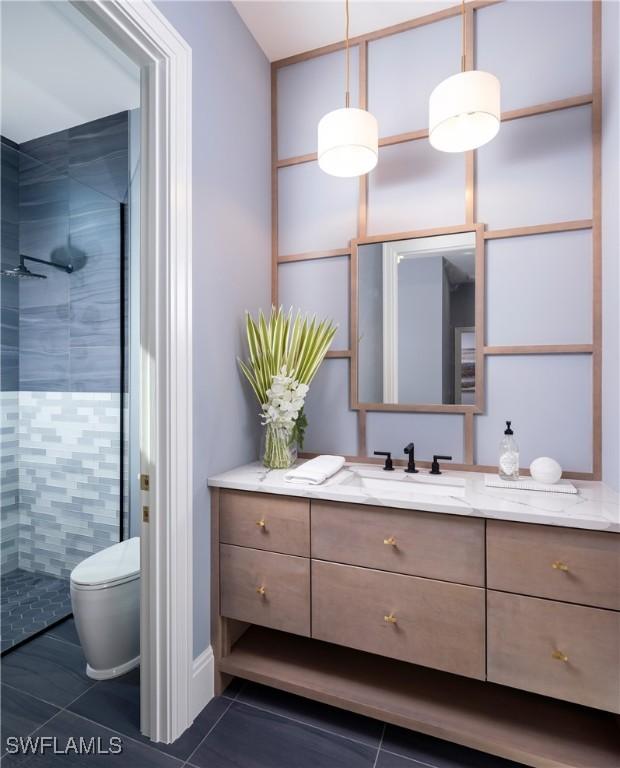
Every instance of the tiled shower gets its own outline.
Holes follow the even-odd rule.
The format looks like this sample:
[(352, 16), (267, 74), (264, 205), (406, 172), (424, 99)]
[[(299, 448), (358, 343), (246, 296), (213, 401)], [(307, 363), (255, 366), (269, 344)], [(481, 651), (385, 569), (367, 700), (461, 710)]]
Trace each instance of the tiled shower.
[[(2, 245), (1, 268), (1, 407), (2, 493), (1, 497), (2, 651), (8, 650), (71, 612), (68, 578), (73, 568), (83, 559), (128, 535), (127, 482), (128, 438), (127, 335), (129, 267), (128, 263), (129, 113), (123, 112), (17, 145), (5, 136), (1, 143), (2, 186), (1, 215)], [(19, 265), (22, 256), (22, 265), (45, 278), (16, 279), (5, 274)]]

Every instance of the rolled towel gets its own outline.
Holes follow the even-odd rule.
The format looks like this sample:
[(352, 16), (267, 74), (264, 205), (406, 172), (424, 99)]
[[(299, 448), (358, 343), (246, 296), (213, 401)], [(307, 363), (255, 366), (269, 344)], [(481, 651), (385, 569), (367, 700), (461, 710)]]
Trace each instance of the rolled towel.
[(302, 484), (312, 484), (317, 485), (322, 483), (341, 469), (345, 462), (344, 456), (321, 455), (291, 470), (285, 474), (284, 479), (286, 482)]

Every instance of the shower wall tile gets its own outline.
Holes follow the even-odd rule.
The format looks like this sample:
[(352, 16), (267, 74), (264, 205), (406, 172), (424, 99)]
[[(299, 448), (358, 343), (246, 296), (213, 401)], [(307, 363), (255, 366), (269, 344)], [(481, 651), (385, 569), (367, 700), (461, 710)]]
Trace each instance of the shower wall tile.
[(19, 568), (46, 573), (65, 578), (81, 560), (119, 540), (120, 478), (120, 397), (118, 393), (21, 391), (19, 395)]
[(69, 135), (68, 129), (33, 139), (23, 143), (19, 147), (20, 151), (27, 155), (32, 159), (58, 172), (64, 173), (68, 172), (69, 158), (69, 149), (68, 145)]
[(1, 308), (0, 331), (0, 353), (1, 387), (2, 391), (17, 391), (19, 382), (19, 309), (7, 307), (2, 300)]
[[(71, 348), (87, 345), (104, 346), (119, 346), (121, 311), (120, 307), (121, 269), (120, 237), (121, 229), (119, 204), (94, 190), (86, 189), (76, 182), (72, 182), (70, 201), (70, 218), (71, 243), (77, 262), (82, 265), (71, 275)], [(101, 383), (102, 390), (107, 387)]]
[(29, 264), (32, 271), (45, 275), (47, 279), (20, 281), (20, 389), (34, 391), (118, 391), (120, 386), (121, 258), (120, 235), (120, 202), (126, 199), (128, 183), (128, 114), (120, 113), (22, 144), (19, 172), (19, 242), (22, 252), (61, 265), (71, 264), (74, 271), (70, 274), (45, 265)]
[[(4, 137), (0, 137), (0, 257), (0, 269), (9, 269), (15, 267), (19, 262), (18, 243), (19, 192), (18, 181), (18, 155), (15, 144)], [(3, 279), (0, 282), (0, 306), (2, 311), (0, 321), (0, 355), (1, 375), (0, 388), (4, 391), (14, 391), (18, 388), (19, 366), (18, 352), (19, 338), (18, 310), (19, 306), (19, 280)]]
[(119, 202), (126, 201), (128, 186), (128, 112), (121, 112), (69, 129), (69, 168), (71, 177)]
[(18, 565), (19, 505), (18, 436), (18, 393), (14, 391), (1, 391), (0, 396), (0, 554), (1, 569), (3, 574), (15, 569)]
[(71, 366), (70, 371), (71, 389), (75, 392), (104, 390), (114, 392), (120, 392), (120, 347), (117, 342), (116, 346), (96, 346), (72, 347), (70, 360)]
[(68, 303), (46, 306), (22, 308), (20, 312), (20, 380), (21, 388), (42, 391), (69, 389), (69, 312)]

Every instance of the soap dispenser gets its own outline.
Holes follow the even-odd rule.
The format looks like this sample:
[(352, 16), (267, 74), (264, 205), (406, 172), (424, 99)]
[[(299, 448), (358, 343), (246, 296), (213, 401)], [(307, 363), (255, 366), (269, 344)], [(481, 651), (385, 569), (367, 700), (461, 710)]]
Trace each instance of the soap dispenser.
[(506, 421), (506, 428), (503, 439), (500, 444), (499, 467), (499, 475), (501, 479), (506, 480), (514, 481), (519, 479), (519, 448), (512, 429), (511, 428), (511, 421)]

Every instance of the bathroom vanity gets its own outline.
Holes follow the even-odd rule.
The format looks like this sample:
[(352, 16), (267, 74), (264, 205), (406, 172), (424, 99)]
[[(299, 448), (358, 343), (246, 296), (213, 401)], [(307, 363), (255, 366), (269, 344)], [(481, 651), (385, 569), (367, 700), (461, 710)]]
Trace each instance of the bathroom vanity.
[(578, 496), (485, 488), (482, 474), (448, 472), (436, 478), (421, 474), (414, 479), (399, 471), (388, 474), (372, 467), (348, 466), (320, 487), (285, 483), (282, 471), (267, 471), (256, 463), (212, 478), (212, 613), (217, 688), (221, 689), (232, 675), (262, 683), (533, 766), (580, 766), (584, 768), (618, 768), (620, 761), (620, 525), (618, 497), (599, 483), (577, 482)]

